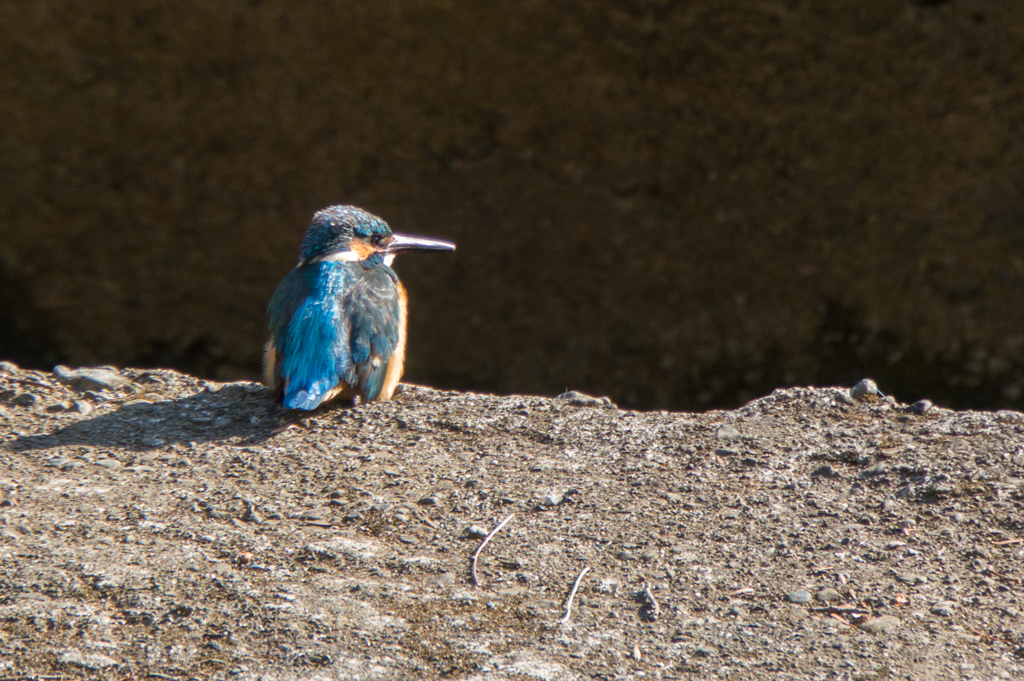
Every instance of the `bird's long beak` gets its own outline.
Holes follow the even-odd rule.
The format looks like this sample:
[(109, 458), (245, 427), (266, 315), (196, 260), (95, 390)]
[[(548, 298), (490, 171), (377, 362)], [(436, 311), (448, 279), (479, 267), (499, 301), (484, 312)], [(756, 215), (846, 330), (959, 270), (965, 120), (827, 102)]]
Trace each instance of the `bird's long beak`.
[(388, 255), (406, 251), (417, 250), (453, 251), (457, 248), (454, 243), (438, 240), (407, 236), (396, 234), (392, 234), (392, 241), (387, 244), (385, 251)]

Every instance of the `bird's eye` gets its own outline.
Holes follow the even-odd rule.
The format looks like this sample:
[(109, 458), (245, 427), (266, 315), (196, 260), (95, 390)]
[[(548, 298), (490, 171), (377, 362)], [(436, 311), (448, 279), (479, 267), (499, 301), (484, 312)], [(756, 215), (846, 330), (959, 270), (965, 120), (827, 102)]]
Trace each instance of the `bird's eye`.
[(384, 238), (379, 234), (374, 234), (371, 238), (372, 244), (376, 246), (380, 246)]

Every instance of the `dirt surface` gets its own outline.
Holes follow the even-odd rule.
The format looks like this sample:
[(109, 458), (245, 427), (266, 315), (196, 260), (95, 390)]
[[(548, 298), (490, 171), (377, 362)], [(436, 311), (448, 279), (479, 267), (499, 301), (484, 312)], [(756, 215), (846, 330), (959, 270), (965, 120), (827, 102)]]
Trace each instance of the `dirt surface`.
[(626, 407), (690, 409), (735, 406), (782, 385), (839, 384), (872, 375), (900, 395), (967, 407), (1024, 406), (1024, 5), (1004, 0), (876, 0), (872, 2), (591, 0), (472, 3), (431, 0), (358, 2), (98, 0), (0, 3), (0, 358), (49, 370), (55, 363), (166, 366), (217, 380), (255, 379), (266, 332), (264, 309), (274, 286), (296, 262), (300, 237), (315, 209), (350, 202), (382, 216), (398, 231), (453, 239), (460, 249), (449, 257), (402, 257), (395, 265), (410, 294), (409, 381), (450, 388), (555, 395), (570, 387), (612, 397)]
[[(457, 393), (410, 386), (392, 403), (323, 410), (300, 419), (275, 407), (266, 389), (250, 383), (214, 384), (169, 371), (122, 370), (123, 386), (106, 388), (65, 371), (61, 377), (0, 366), (0, 676), (51, 675), (109, 679), (630, 679), (717, 678), (1019, 678), (1024, 674), (1023, 529), (1024, 416), (1014, 412), (957, 412), (933, 407), (921, 415), (892, 400), (854, 401), (847, 389), (782, 389), (732, 412), (638, 413), (580, 395), (554, 399)], [(471, 558), (485, 533), (511, 515), (478, 556), (480, 587), (470, 581)], [(569, 620), (562, 622), (567, 594), (584, 569)]]

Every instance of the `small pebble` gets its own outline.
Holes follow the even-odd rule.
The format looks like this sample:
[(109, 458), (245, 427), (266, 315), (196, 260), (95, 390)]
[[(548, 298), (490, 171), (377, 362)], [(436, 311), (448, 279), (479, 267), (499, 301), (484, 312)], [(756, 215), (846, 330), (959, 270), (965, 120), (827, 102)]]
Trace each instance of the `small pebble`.
[(31, 393), (21, 393), (13, 398), (10, 403), (16, 406), (27, 407), (33, 407), (40, 401), (39, 397)]
[(934, 406), (931, 401), (924, 399), (925, 400), (920, 400), (911, 405), (907, 409), (908, 412), (915, 414), (923, 415)]
[(439, 503), (439, 499), (435, 496), (429, 495), (422, 498), (416, 503), (423, 506), (437, 506)]
[(950, 617), (954, 615), (956, 610), (956, 603), (952, 601), (939, 601), (931, 608), (930, 613), (945, 617)]
[(858, 519), (858, 523), (862, 525), (870, 525), (877, 524), (878, 518), (875, 514), (869, 513), (863, 513)]
[(787, 601), (793, 603), (804, 604), (812, 602), (812, 596), (810, 592), (804, 589), (800, 589), (789, 593), (786, 597)]
[(59, 664), (69, 666), (79, 667), (83, 669), (95, 672), (118, 666), (118, 661), (108, 656), (99, 653), (91, 652), (84, 652), (78, 649), (65, 649), (58, 655), (57, 660)]
[(860, 624), (859, 628), (871, 634), (880, 634), (889, 632), (899, 628), (901, 624), (900, 618), (890, 615), (884, 615), (882, 616), (870, 619)]
[(868, 477), (882, 475), (889, 471), (889, 467), (883, 463), (877, 463), (877, 464), (861, 472), (861, 476)]
[(478, 525), (470, 525), (464, 532), (464, 537), (475, 539), (482, 539), (487, 536), (488, 532), (486, 529)]
[(824, 465), (814, 470), (811, 474), (812, 476), (821, 477), (832, 479), (840, 478), (842, 474), (830, 465)]
[(897, 579), (901, 582), (912, 585), (919, 585), (927, 583), (927, 579), (923, 576), (912, 573), (904, 573), (897, 576)]
[(455, 573), (451, 572), (445, 572), (438, 575), (434, 575), (425, 579), (426, 583), (430, 586), (445, 587), (453, 585), (455, 582)]
[(863, 379), (852, 387), (850, 391), (850, 396), (856, 400), (871, 400), (875, 399), (881, 395), (877, 385), (872, 379)]
[(716, 437), (721, 440), (732, 440), (740, 437), (740, 432), (733, 426), (726, 424), (719, 427), (716, 432)]
[(59, 365), (54, 368), (54, 373), (59, 380), (78, 390), (112, 390), (122, 387), (131, 381), (114, 370), (102, 368), (89, 368), (72, 370), (64, 366)]
[(575, 406), (598, 407), (614, 407), (612, 401), (607, 397), (598, 398), (575, 391), (571, 391), (558, 395), (556, 399), (564, 400)]
[(563, 499), (563, 495), (555, 492), (544, 495), (541, 501), (541, 505), (545, 507), (555, 507), (562, 503)]
[(833, 588), (823, 588), (815, 594), (815, 598), (819, 601), (828, 603), (829, 602), (833, 602), (840, 601), (842, 598), (841, 594)]

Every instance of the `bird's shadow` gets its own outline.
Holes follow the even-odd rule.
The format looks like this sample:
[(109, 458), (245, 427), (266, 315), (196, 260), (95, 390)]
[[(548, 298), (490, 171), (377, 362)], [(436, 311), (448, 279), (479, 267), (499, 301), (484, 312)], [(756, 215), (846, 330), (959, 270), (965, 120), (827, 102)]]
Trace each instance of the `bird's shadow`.
[(231, 384), (217, 391), (205, 390), (186, 397), (152, 403), (141, 401), (125, 403), (112, 412), (77, 421), (46, 434), (22, 436), (8, 443), (7, 447), (14, 451), (30, 451), (65, 446), (84, 445), (98, 448), (107, 447), (139, 452), (162, 448), (173, 445), (237, 439), (242, 443), (255, 444), (270, 438), (291, 420), (297, 420), (301, 415), (282, 408), (275, 402), (273, 391), (255, 384)]

